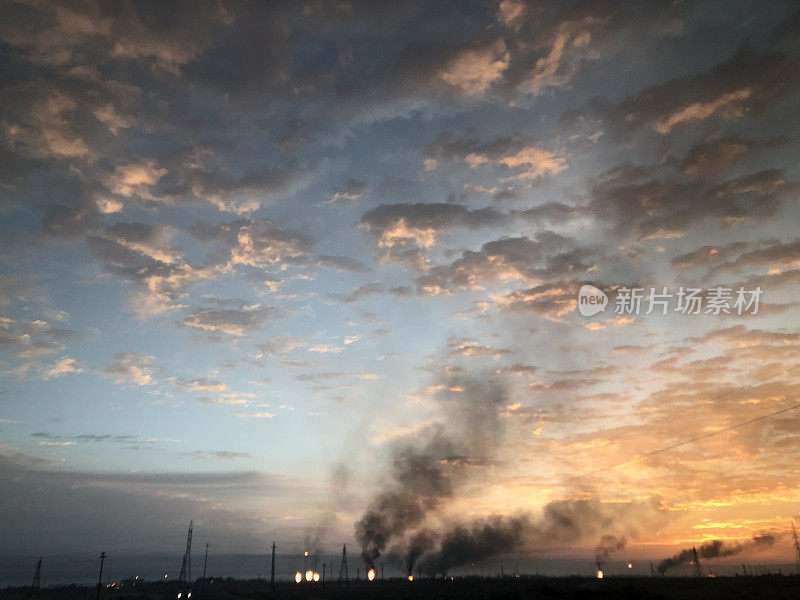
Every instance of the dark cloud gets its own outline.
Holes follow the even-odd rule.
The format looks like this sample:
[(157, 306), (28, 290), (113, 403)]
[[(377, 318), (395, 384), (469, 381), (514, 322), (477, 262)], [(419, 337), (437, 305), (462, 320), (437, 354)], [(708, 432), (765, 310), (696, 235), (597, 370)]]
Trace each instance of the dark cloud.
[[(0, 479), (3, 483), (5, 506), (17, 516), (7, 527), (3, 546), (6, 553), (36, 553), (46, 546), (54, 553), (79, 551), (101, 547), (117, 548), (119, 552), (139, 546), (158, 551), (174, 550), (174, 541), (185, 536), (186, 515), (193, 515), (196, 530), (203, 530), (206, 535), (230, 539), (233, 531), (240, 547), (260, 548), (259, 535), (245, 533), (266, 531), (260, 519), (231, 508), (221, 508), (246, 490), (257, 488), (262, 496), (279, 502), (299, 491), (310, 491), (297, 480), (274, 475), (263, 475), (251, 472), (207, 473), (84, 473), (46, 469), (42, 464), (26, 465), (4, 454), (0, 459)], [(156, 541), (150, 531), (160, 532)], [(143, 533), (142, 523), (148, 524)]]
[(447, 292), (454, 288), (474, 288), (486, 283), (501, 280), (518, 280), (523, 282), (534, 283), (562, 276), (578, 276), (588, 270), (596, 259), (593, 252), (577, 247), (576, 240), (551, 232), (544, 232), (535, 241), (526, 237), (504, 238), (483, 244), (479, 251), (464, 251), (458, 259), (447, 265), (433, 267), (425, 274), (417, 278), (416, 282), (420, 290), (433, 294)]
[(543, 148), (532, 141), (519, 136), (503, 138), (496, 138), (484, 143), (468, 140), (456, 139), (452, 140), (444, 138), (428, 147), (426, 154), (428, 158), (437, 161), (446, 159), (462, 161), (472, 169), (487, 164), (509, 172), (522, 179), (535, 180), (550, 174), (556, 174), (568, 168), (565, 159), (553, 152)]
[(682, 237), (693, 227), (705, 220), (712, 220), (722, 225), (771, 219), (796, 187), (795, 183), (787, 181), (785, 174), (778, 170), (765, 170), (720, 182), (689, 180), (671, 174), (661, 178), (649, 178), (644, 171), (626, 165), (602, 175), (592, 189), (587, 211), (611, 225), (617, 235), (636, 240)]
[(52, 324), (42, 320), (27, 321), (17, 321), (13, 319), (5, 318), (0, 321), (0, 351), (13, 352), (18, 358), (33, 359), (51, 355), (64, 349), (65, 343), (76, 337), (75, 332), (67, 329), (56, 327)]
[(785, 143), (785, 139), (779, 138), (763, 141), (752, 140), (734, 136), (729, 136), (721, 138), (705, 140), (694, 145), (680, 162), (679, 170), (688, 175), (714, 175), (725, 172), (741, 161), (756, 149), (777, 147)]
[(183, 321), (184, 326), (198, 329), (212, 336), (221, 335), (239, 337), (259, 329), (267, 322), (281, 313), (280, 308), (273, 306), (256, 305), (244, 305), (227, 308), (212, 308), (198, 309), (188, 314)]
[(114, 355), (113, 360), (109, 365), (101, 369), (102, 374), (113, 378), (117, 384), (131, 383), (142, 386), (154, 383), (154, 376), (157, 369), (154, 365), (155, 357), (149, 355), (145, 355), (129, 352), (131, 353), (118, 353)]
[[(691, 124), (732, 120), (751, 114), (757, 115), (797, 91), (800, 80), (798, 76), (798, 58), (775, 51), (760, 51), (745, 43), (733, 56), (707, 71), (674, 79), (665, 83), (649, 87), (615, 104), (597, 100), (591, 110), (583, 113), (595, 112), (614, 132), (629, 134), (641, 128), (648, 128), (661, 135), (667, 135), (683, 129)], [(574, 113), (568, 116), (568, 121), (578, 116)]]
[(372, 270), (372, 269), (355, 259), (344, 256), (332, 256), (322, 255), (317, 258), (316, 263), (319, 266), (325, 268), (330, 268), (346, 272), (359, 273), (368, 272)]
[(439, 234), (450, 229), (462, 227), (472, 229), (501, 224), (505, 220), (505, 216), (491, 208), (473, 210), (457, 204), (437, 203), (402, 203), (381, 205), (364, 213), (358, 226), (372, 235), (380, 249), (392, 249), (396, 247), (417, 246), (425, 248), (431, 246)]
[(385, 293), (385, 290), (382, 284), (378, 282), (374, 282), (372, 283), (364, 284), (352, 290), (351, 292), (343, 294), (329, 293), (327, 297), (344, 303), (354, 303), (371, 296)]
[(261, 218), (253, 219), (240, 219), (235, 221), (213, 225), (202, 221), (197, 222), (191, 226), (191, 233), (201, 241), (220, 243), (220, 250), (215, 257), (217, 262), (234, 266), (240, 265), (265, 269), (279, 269), (286, 263), (301, 263), (314, 245), (313, 241), (307, 236), (296, 231), (280, 228), (272, 220)]

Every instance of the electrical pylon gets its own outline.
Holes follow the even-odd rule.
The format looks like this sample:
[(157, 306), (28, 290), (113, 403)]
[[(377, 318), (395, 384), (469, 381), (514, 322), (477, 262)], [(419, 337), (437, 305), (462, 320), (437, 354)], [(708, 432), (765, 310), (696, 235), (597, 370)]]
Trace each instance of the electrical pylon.
[(798, 536), (794, 521), (792, 521), (793, 542), (796, 553), (796, 569), (798, 574), (800, 574), (800, 541), (798, 540)]
[(191, 585), (191, 549), (193, 525), (193, 521), (190, 521), (187, 538), (186, 548), (178, 581), (179, 586), (184, 585)]
[(346, 545), (343, 545), (341, 564), (340, 565), (339, 581), (341, 584), (343, 577), (346, 582), (349, 578), (347, 563)]
[(29, 597), (33, 596), (34, 592), (38, 591), (40, 589), (41, 571), (42, 557), (39, 557), (37, 564), (29, 593)]
[(697, 551), (695, 547), (692, 548), (693, 558), (693, 563), (696, 577), (704, 577), (704, 573), (701, 565), (699, 559)]

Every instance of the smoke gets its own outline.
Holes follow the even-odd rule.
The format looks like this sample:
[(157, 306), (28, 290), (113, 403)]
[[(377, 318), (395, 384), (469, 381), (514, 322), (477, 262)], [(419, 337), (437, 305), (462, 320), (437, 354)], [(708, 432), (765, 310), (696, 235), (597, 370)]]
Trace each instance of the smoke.
[[(408, 547), (407, 566), (410, 573), (419, 557), (427, 569), (442, 573), (456, 567), (524, 549), (538, 550), (557, 544), (573, 543), (612, 529), (621, 530), (635, 537), (639, 527), (658, 528), (667, 521), (666, 511), (658, 500), (605, 503), (596, 498), (554, 501), (545, 506), (540, 517), (529, 514), (520, 514), (512, 516), (495, 516), (473, 520), (467, 523), (461, 522), (452, 523), (441, 532), (424, 531), (423, 543), (413, 535)], [(626, 537), (604, 534), (596, 551), (599, 560), (605, 560), (613, 552), (625, 547)]]
[(479, 379), (452, 372), (446, 374), (435, 398), (447, 414), (454, 415), (447, 425), (433, 425), (414, 441), (394, 450), (389, 483), (380, 490), (355, 526), (355, 536), (362, 549), (361, 555), (368, 568), (374, 568), (377, 560), (390, 544), (408, 539), (408, 561), (410, 570), (419, 556), (431, 548), (436, 535), (417, 531), (429, 516), (440, 511), (453, 496), (455, 489), (469, 478), (471, 471), (489, 464), (488, 456), (495, 451), (502, 437), (502, 427), (498, 413), (506, 398), (504, 386), (495, 378)]
[(610, 531), (636, 537), (639, 528), (658, 529), (667, 519), (659, 500), (603, 503), (597, 498), (554, 501), (546, 505), (541, 514), (497, 515), (468, 520), (453, 517), (449, 505), (467, 482), (484, 473), (485, 468), (494, 464), (493, 459), (504, 439), (501, 412), (508, 402), (505, 383), (495, 373), (466, 375), (461, 370), (446, 370), (432, 389), (437, 390), (432, 399), (448, 417), (446, 424), (436, 424), (394, 449), (387, 483), (380, 488), (355, 526), (355, 537), (361, 547), (361, 555), (368, 568), (374, 568), (378, 559), (387, 549), (402, 548), (405, 553), (405, 567), (410, 575), (418, 562), (437, 572), (445, 572), (455, 567), (526, 548), (539, 549), (558, 544), (567, 544), (605, 534), (598, 554), (605, 556), (625, 541), (608, 535)]
[[(525, 543), (531, 523), (526, 515), (511, 517), (495, 516), (485, 519), (474, 521), (470, 524), (456, 524), (442, 535), (438, 550), (426, 558), (425, 565), (437, 572), (445, 574), (454, 567), (478, 561), (500, 554), (516, 550)], [(413, 568), (413, 562), (408, 569)]]
[(380, 492), (363, 516), (356, 524), (355, 536), (362, 548), (362, 558), (369, 568), (374, 568), (376, 561), (388, 544), (421, 524), (429, 512), (436, 510), (442, 500), (452, 495), (451, 474), (444, 472), (449, 465), (445, 459), (452, 449), (450, 442), (443, 435), (441, 431), (436, 430), (433, 437), (424, 448), (419, 450), (408, 446), (397, 452), (393, 465), (391, 489)]
[(344, 505), (348, 488), (350, 476), (349, 468), (344, 463), (333, 463), (328, 479), (328, 508), (319, 511), (314, 524), (304, 529), (304, 551), (308, 551), (311, 561), (310, 568), (316, 571), (319, 565), (319, 557), (324, 554), (323, 544), (332, 524), (337, 519), (337, 511)]
[[(763, 550), (772, 546), (777, 540), (777, 536), (771, 533), (764, 533), (753, 536), (751, 541), (731, 543), (719, 540), (703, 544), (697, 549), (698, 557), (706, 559), (721, 558), (736, 555), (743, 552)], [(685, 549), (669, 558), (662, 560), (658, 566), (658, 571), (662, 576), (667, 571), (677, 566), (691, 562), (693, 558), (693, 549)]]
[(310, 568), (315, 571), (317, 570), (319, 557), (322, 553), (322, 541), (327, 532), (327, 527), (324, 525), (318, 525), (313, 530), (305, 532), (304, 541), (304, 549), (309, 552), (311, 560)]
[(406, 559), (406, 566), (407, 574), (410, 575), (413, 573), (413, 569), (418, 559), (425, 553), (433, 549), (438, 540), (438, 534), (428, 529), (422, 529), (414, 534), (410, 537)]
[(602, 570), (605, 563), (609, 558), (612, 553), (624, 549), (626, 545), (626, 541), (625, 537), (618, 538), (613, 535), (607, 534), (602, 536), (599, 544), (595, 549), (595, 558), (598, 570)]

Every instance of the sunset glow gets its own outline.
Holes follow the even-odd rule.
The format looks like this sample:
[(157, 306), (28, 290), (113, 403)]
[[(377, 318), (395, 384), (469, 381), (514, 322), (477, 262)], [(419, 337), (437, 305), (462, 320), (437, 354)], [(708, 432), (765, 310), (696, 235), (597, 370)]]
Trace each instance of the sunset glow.
[(83, 581), (124, 591), (129, 572), (186, 597), (204, 566), (217, 577), (273, 577), (297, 595), (315, 595), (344, 579), (373, 594), (392, 584), (413, 595), (439, 582), (499, 578), (503, 592), (534, 574), (581, 577), (597, 589), (649, 577), (729, 578), (791, 572), (799, 560), (793, 537), (800, 518), (800, 109), (800, 14), (796, 0), (710, 2), (494, 0), (483, 2), (305, 0), (301, 2), (8, 0), (1, 21), (0, 201), (0, 584), (32, 590)]

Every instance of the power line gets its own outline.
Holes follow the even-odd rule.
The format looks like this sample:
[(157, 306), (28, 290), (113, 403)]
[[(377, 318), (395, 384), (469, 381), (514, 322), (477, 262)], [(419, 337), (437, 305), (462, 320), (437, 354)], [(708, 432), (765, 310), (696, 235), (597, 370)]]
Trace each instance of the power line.
[[(723, 399), (745, 390), (750, 389), (766, 381), (800, 368), (800, 364), (796, 364), (771, 375), (762, 378), (745, 385), (736, 387), (728, 391), (716, 396), (710, 398), (709, 402), (716, 402)], [(616, 440), (626, 436), (631, 433), (647, 428), (652, 427), (652, 423), (644, 423), (644, 424), (631, 428), (615, 436), (607, 438), (610, 441)]]
[(576, 479), (615, 469), (621, 466), (627, 465), (655, 455), (675, 449), (724, 432), (731, 431), (750, 424), (768, 419), (781, 414), (800, 408), (800, 403), (795, 405), (745, 421), (709, 432), (694, 437), (653, 451), (638, 455), (631, 459), (586, 473), (582, 475), (572, 477)]

